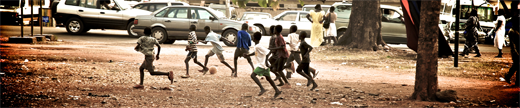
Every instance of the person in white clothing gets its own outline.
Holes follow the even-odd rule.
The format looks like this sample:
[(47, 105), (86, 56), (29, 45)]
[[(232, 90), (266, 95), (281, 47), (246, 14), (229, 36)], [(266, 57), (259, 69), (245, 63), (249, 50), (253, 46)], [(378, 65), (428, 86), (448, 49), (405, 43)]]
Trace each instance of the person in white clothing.
[(281, 91), (278, 89), (273, 80), (270, 76), (270, 70), (266, 65), (265, 63), (267, 55), (271, 52), (266, 48), (260, 45), (259, 43), (262, 36), (263, 35), (259, 32), (255, 32), (253, 35), (253, 42), (255, 43), (254, 52), (255, 53), (248, 54), (248, 56), (252, 56), (254, 55), (256, 59), (256, 67), (251, 75), (251, 77), (260, 88), (261, 91), (259, 92), (258, 96), (259, 96), (266, 92), (266, 91), (261, 84), (259, 80), (256, 76), (265, 76), (266, 80), (268, 81), (275, 91), (275, 93), (274, 98), (275, 98), (281, 94)]
[[(295, 71), (293, 61), (295, 61), (299, 64), (300, 64), (302, 59), (301, 60), (299, 46), (301, 41), (299, 38), (300, 35), (296, 33), (297, 29), (298, 29), (296, 25), (292, 25), (290, 28), (290, 33), (287, 37), (288, 39), (287, 44), (289, 44), (290, 54), (288, 59), (287, 60), (285, 67), (287, 74), (286, 76), (288, 79), (292, 77), (292, 73), (296, 72)], [(309, 68), (309, 71), (312, 72), (312, 75), (308, 75), (308, 76), (315, 77), (316, 75), (316, 71), (313, 67)]]
[(503, 10), (499, 10), (498, 12), (495, 12), (495, 14), (498, 14), (496, 22), (496, 30), (495, 34), (494, 45), (499, 50), (499, 54), (494, 58), (502, 58), (502, 49), (504, 45), (505, 47), (505, 17), (503, 15)]
[(329, 28), (326, 28), (325, 33), (325, 40), (329, 45), (333, 40), (335, 45), (337, 42), (337, 33), (336, 29), (335, 22), (337, 18), (337, 14), (334, 12), (335, 8), (333, 5), (329, 10), (329, 13), (324, 16), (327, 18), (331, 17), (330, 18), (330, 24)]

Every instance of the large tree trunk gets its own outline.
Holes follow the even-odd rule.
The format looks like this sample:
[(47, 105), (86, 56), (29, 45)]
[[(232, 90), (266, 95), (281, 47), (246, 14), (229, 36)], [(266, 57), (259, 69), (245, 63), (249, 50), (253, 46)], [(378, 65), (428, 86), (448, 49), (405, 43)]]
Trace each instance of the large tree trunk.
[(439, 17), (430, 17), (433, 16), (439, 16), (440, 12), (440, 7), (441, 5), (440, 0), (430, 0), (428, 1), (421, 1), (420, 14), (420, 20), (418, 46), (418, 51), (416, 72), (415, 89), (413, 94), (411, 98), (416, 100), (429, 101), (435, 101), (436, 99), (435, 93), (437, 92), (438, 82), (437, 74), (438, 62), (438, 41), (439, 29), (438, 25), (439, 21)]
[(340, 45), (352, 48), (356, 48), (366, 50), (378, 50), (378, 45), (386, 46), (386, 44), (383, 40), (381, 36), (381, 18), (380, 1), (377, 0), (375, 1), (353, 0), (352, 5), (352, 14), (351, 12), (348, 28), (344, 33), (337, 33), (340, 34), (338, 42), (339, 41), (336, 45)]

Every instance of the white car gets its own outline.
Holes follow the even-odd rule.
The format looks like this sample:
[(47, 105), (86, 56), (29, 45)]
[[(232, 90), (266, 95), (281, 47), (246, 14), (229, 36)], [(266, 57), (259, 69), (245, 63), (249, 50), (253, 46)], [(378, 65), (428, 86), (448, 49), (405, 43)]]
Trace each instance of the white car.
[[(134, 20), (137, 15), (148, 15), (153, 12), (137, 9), (132, 9), (125, 1), (121, 0), (62, 0), (54, 7), (57, 11), (53, 14), (57, 24), (63, 24), (66, 28), (67, 32), (71, 34), (79, 34), (84, 33), (92, 29), (120, 29), (127, 30), (130, 36), (139, 36), (131, 30)], [(106, 5), (102, 5), (105, 3)]]

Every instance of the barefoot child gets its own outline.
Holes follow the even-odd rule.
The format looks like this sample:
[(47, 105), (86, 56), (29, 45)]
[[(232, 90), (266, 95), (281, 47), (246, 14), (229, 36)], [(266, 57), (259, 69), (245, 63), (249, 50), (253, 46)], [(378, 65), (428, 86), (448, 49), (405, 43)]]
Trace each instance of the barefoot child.
[(302, 70), (308, 73), (309, 69), (309, 65), (311, 60), (310, 59), (310, 52), (311, 52), (313, 48), (304, 40), (307, 35), (308, 34), (304, 31), (302, 31), (299, 37), (301, 41), (299, 48), (300, 49), (302, 58), (303, 58), (296, 71), (298, 73), (308, 79), (307, 87), (308, 85), (309, 87), (312, 82), (313, 86), (310, 90), (312, 91), (313, 90), (318, 86), (313, 79), (313, 78), (302, 72)]
[(247, 33), (248, 24), (247, 23), (243, 23), (245, 24), (242, 24), (242, 30), (238, 31), (237, 34), (237, 40), (236, 47), (237, 47), (235, 51), (234, 58), (234, 62), (235, 70), (232, 74), (232, 76), (237, 77), (237, 68), (238, 70), (237, 64), (237, 60), (239, 57), (243, 57), (246, 58), (252, 69), (253, 71), (254, 69), (253, 64), (250, 57), (248, 56), (243, 56), (246, 55), (249, 53), (249, 48), (251, 45), (251, 37), (249, 33)]
[(144, 30), (144, 34), (145, 36), (140, 37), (138, 40), (137, 45), (135, 48), (135, 50), (140, 52), (144, 54), (145, 55), (145, 59), (139, 69), (140, 73), (140, 84), (133, 87), (136, 88), (144, 88), (143, 84), (144, 76), (144, 70), (146, 69), (152, 75), (167, 75), (172, 84), (173, 82), (173, 73), (171, 70), (168, 74), (168, 72), (162, 72), (154, 71), (153, 60), (154, 62), (154, 46), (155, 44), (158, 48), (158, 51), (156, 57), (156, 61), (157, 59), (158, 61), (161, 48), (158, 42), (155, 38), (150, 36), (151, 32), (151, 29), (149, 28), (145, 28)]
[[(220, 38), (221, 39), (227, 41), (229, 41), (225, 38), (222, 38), (221, 35), (218, 34), (213, 32), (209, 26), (205, 26), (204, 29), (207, 36), (204, 42), (203, 40), (202, 43), (207, 44), (207, 42), (210, 42), (213, 46), (213, 48), (206, 54), (205, 58), (204, 67), (207, 67), (208, 59), (210, 57), (216, 54), (221, 63), (222, 63), (227, 66), (227, 67), (231, 69), (232, 73), (233, 73), (234, 69), (226, 62), (224, 57), (222, 53), (224, 50), (220, 44), (218, 43)], [(205, 76), (208, 70), (202, 70)]]
[[(300, 54), (299, 47), (301, 40), (300, 42), (299, 35), (295, 32), (297, 31), (297, 27), (296, 25), (292, 25), (290, 28), (290, 34), (287, 36), (288, 40), (287, 44), (289, 44), (291, 54), (290, 54), (288, 58), (285, 67), (287, 71), (288, 69), (286, 77), (289, 79), (291, 78), (293, 72), (295, 72), (294, 68), (290, 68), (293, 66), (292, 62), (295, 61), (299, 64), (301, 63), (301, 59)], [(309, 76), (314, 77), (317, 75), (315, 68), (309, 67), (309, 73), (305, 73)], [(311, 72), (312, 74), (312, 75), (310, 74)]]
[(196, 45), (198, 42), (197, 37), (195, 32), (196, 28), (196, 26), (195, 25), (191, 25), (189, 29), (190, 29), (190, 31), (188, 39), (188, 44), (185, 51), (189, 51), (189, 52), (185, 60), (186, 70), (186, 75), (180, 76), (183, 78), (188, 78), (190, 77), (189, 72), (189, 62), (192, 58), (194, 61), (194, 63), (198, 64), (199, 66), (203, 67), (203, 70), (209, 70), (208, 68), (203, 65), (199, 62), (197, 60), (197, 49)]
[(264, 63), (267, 53), (269, 53), (269, 50), (266, 48), (258, 44), (262, 36), (260, 32), (255, 32), (253, 38), (254, 43), (255, 41), (255, 45), (254, 50), (256, 51), (248, 55), (249, 56), (255, 55), (256, 61), (257, 61), (256, 66), (256, 68), (251, 75), (251, 77), (260, 88), (259, 96), (266, 92), (266, 91), (261, 84), (259, 80), (256, 76), (265, 76), (267, 81), (268, 81), (275, 91), (274, 99), (275, 98), (282, 92), (280, 91), (279, 91), (274, 82), (271, 78), (270, 75), (270, 70)]
[[(273, 56), (269, 57), (272, 54), (268, 54), (267, 57), (268, 58), (269, 58), (269, 62), (273, 63), (272, 66), (268, 66), (270, 65), (266, 63), (267, 66), (271, 68), (271, 72), (272, 71), (275, 73), (277, 73), (277, 79), (280, 78), (280, 84), (277, 86), (283, 86), (282, 88), (291, 88), (291, 86), (287, 79), (283, 73), (284, 66), (287, 58), (289, 57), (288, 52), (286, 48), (285, 49), (286, 43), (281, 34), (280, 34), (282, 30), (282, 26), (281, 25), (277, 25), (275, 28), (275, 35), (272, 36), (269, 45), (269, 50), (272, 52)], [(286, 83), (284, 86), (284, 81)]]

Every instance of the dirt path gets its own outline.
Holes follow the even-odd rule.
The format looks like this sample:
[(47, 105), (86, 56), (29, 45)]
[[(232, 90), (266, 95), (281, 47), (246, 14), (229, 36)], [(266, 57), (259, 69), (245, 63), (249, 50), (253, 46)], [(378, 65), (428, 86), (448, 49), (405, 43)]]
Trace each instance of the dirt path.
[[(63, 106), (72, 107), (138, 107), (142, 106), (179, 107), (193, 106), (191, 107), (209, 106), (232, 107), (269, 107), (273, 106), (292, 107), (356, 107), (383, 107), (414, 107), (483, 106), (518, 106), (518, 89), (501, 87), (506, 83), (495, 81), (490, 81), (462, 78), (439, 76), (439, 89), (443, 90), (450, 89), (457, 91), (460, 102), (451, 103), (441, 102), (426, 102), (407, 100), (412, 93), (415, 77), (414, 73), (402, 73), (383, 70), (358, 68), (339, 64), (334, 64), (327, 61), (314, 60), (310, 65), (317, 68), (320, 72), (316, 79), (319, 86), (317, 91), (310, 91), (305, 86), (306, 80), (297, 74), (291, 81), (292, 89), (282, 89), (283, 93), (280, 98), (272, 99), (274, 91), (265, 80), (260, 81), (269, 91), (261, 96), (256, 96), (259, 90), (257, 86), (249, 76), (252, 70), (245, 59), (239, 59), (239, 71), (238, 78), (229, 77), (231, 71), (218, 61), (217, 57), (211, 57), (208, 66), (218, 66), (219, 73), (212, 75), (203, 75), (195, 70), (202, 69), (190, 61), (190, 73), (192, 77), (184, 80), (179, 77), (185, 73), (184, 59), (186, 54), (182, 45), (162, 45), (160, 60), (154, 62), (157, 70), (164, 71), (174, 70), (176, 80), (175, 84), (170, 84), (166, 76), (155, 77), (145, 73), (145, 89), (135, 89), (131, 87), (139, 82), (139, 76), (138, 67), (144, 58), (141, 54), (133, 50), (134, 44), (115, 44), (74, 42), (50, 45), (2, 44), (2, 72), (6, 73), (6, 77), (2, 79), (2, 106), (43, 107)], [(204, 62), (204, 56), (211, 46), (199, 46), (198, 61)], [(224, 54), (227, 62), (232, 64), (233, 48), (226, 47)], [(342, 105), (330, 104), (339, 101)], [(28, 62), (23, 61), (28, 58)]]

